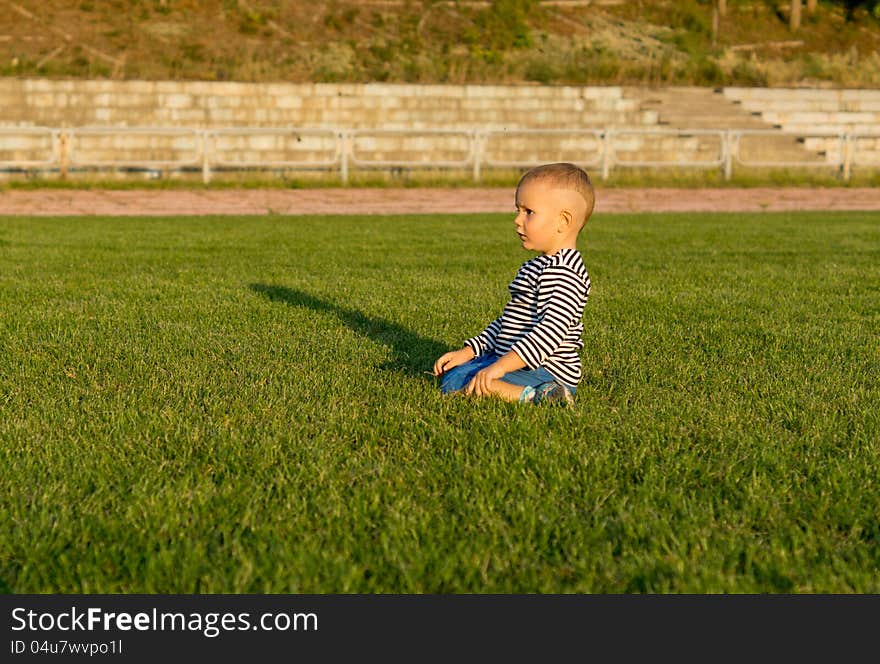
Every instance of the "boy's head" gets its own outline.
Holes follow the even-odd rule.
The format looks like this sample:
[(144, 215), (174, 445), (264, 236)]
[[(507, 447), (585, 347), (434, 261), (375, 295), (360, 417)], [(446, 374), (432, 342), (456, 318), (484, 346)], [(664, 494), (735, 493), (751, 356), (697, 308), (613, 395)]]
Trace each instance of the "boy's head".
[(523, 242), (524, 248), (550, 254), (564, 247), (574, 247), (578, 235), (591, 215), (595, 204), (595, 195), (589, 176), (582, 168), (570, 163), (552, 163), (533, 168), (522, 176), (516, 188), (517, 232)]
[(591, 215), (595, 204), (595, 193), (589, 176), (583, 169), (572, 163), (562, 162), (537, 166), (526, 172), (521, 178), (517, 186), (517, 192), (528, 182), (541, 182), (553, 189), (576, 192), (583, 200), (584, 205), (583, 210), (579, 210), (578, 218), (579, 230), (584, 226)]

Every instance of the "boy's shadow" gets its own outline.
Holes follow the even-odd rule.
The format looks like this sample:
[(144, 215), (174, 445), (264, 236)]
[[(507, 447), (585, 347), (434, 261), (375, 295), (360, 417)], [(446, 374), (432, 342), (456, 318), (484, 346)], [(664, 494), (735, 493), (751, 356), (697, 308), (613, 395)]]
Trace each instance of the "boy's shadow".
[(393, 357), (380, 367), (384, 369), (401, 371), (408, 375), (425, 378), (437, 358), (448, 350), (444, 345), (435, 340), (423, 337), (393, 322), (380, 318), (373, 318), (353, 309), (349, 309), (321, 299), (301, 291), (282, 286), (262, 284), (249, 284), (250, 289), (266, 297), (272, 302), (282, 302), (291, 306), (308, 308), (314, 311), (333, 314), (350, 329), (371, 339), (387, 346), (392, 351)]

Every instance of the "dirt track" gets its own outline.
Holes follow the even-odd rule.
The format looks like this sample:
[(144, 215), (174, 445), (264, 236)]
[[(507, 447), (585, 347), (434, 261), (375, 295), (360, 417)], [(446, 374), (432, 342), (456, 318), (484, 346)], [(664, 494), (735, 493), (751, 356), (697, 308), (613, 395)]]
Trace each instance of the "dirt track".
[[(481, 188), (465, 189), (427, 188), (387, 189), (330, 188), (309, 190), (105, 191), (45, 190), (41, 191), (0, 191), (0, 215), (27, 215), (50, 216), (73, 215), (240, 215), (275, 213), (291, 215), (310, 214), (381, 214), (511, 212), (513, 208), (513, 191), (509, 188)], [(637, 189), (598, 189), (596, 213), (633, 212), (835, 210), (880, 210), (880, 188), (803, 188), (686, 189), (655, 188)]]

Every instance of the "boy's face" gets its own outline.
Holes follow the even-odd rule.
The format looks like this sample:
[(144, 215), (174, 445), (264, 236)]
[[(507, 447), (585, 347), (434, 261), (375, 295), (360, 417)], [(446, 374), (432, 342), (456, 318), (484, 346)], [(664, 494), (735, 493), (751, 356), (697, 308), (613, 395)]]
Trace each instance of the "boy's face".
[(559, 190), (540, 180), (531, 180), (522, 184), (516, 191), (516, 206), (517, 212), (515, 220), (516, 230), (521, 240), (524, 249), (550, 255), (567, 245), (570, 239), (568, 232), (569, 228), (563, 215), (562, 197)]

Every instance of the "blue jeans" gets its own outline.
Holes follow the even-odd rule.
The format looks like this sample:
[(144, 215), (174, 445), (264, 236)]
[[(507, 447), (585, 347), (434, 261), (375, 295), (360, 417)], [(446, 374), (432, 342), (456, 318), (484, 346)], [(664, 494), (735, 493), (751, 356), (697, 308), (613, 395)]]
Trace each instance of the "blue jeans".
[[(440, 388), (442, 393), (446, 394), (464, 389), (477, 372), (493, 364), (500, 356), (493, 354), (486, 354), (475, 358), (444, 373), (442, 377)], [(536, 387), (541, 384), (555, 380), (551, 373), (542, 367), (533, 370), (522, 369), (507, 373), (500, 380), (514, 385)], [(566, 385), (566, 387), (573, 395), (576, 391), (574, 387)]]

